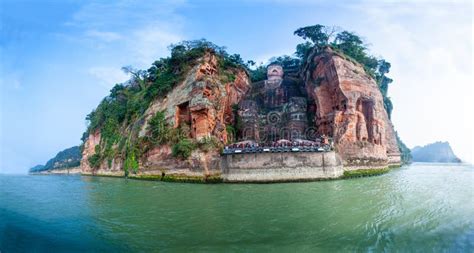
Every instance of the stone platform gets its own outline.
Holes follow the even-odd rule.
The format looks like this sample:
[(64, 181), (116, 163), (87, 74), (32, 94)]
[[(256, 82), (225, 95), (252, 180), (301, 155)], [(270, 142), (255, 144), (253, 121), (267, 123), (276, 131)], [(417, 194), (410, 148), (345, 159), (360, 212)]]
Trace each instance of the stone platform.
[(222, 177), (225, 182), (253, 182), (304, 181), (337, 178), (343, 175), (344, 170), (341, 159), (337, 153), (333, 151), (327, 152), (301, 152), (295, 153), (291, 152), (273, 153), (232, 154), (223, 156), (221, 161)]

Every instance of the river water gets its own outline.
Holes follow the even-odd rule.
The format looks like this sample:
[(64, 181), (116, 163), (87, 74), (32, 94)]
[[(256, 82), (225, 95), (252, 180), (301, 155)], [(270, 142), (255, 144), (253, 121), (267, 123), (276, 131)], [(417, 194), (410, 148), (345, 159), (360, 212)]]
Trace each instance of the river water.
[(473, 166), (438, 164), (413, 164), (376, 177), (304, 183), (256, 184), (223, 184), (213, 185), (170, 183), (98, 177), (74, 176), (52, 176), (0, 175), (0, 252), (133, 252), (137, 251), (184, 252), (190, 251), (301, 252), (329, 252), (366, 251), (381, 252), (433, 251), (474, 252), (474, 170)]

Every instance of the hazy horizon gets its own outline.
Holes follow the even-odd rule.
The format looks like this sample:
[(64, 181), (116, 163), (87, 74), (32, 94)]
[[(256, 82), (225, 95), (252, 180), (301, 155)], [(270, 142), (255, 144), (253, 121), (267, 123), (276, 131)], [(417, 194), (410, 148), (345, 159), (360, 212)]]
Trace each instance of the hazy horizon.
[(26, 1), (20, 2), (7, 0), (0, 3), (0, 173), (25, 173), (32, 166), (42, 164), (62, 150), (81, 143), (80, 139), (86, 128), (85, 118), (109, 92), (115, 83), (125, 82), (128, 78), (120, 69), (128, 65), (146, 70), (154, 60), (169, 55), (168, 45), (179, 41), (204, 38), (220, 46), (226, 46), (228, 52), (240, 54), (243, 59), (266, 63), (272, 56), (291, 55), (302, 39), (292, 34), (299, 27), (317, 24), (340, 27), (344, 30), (352, 31), (364, 38), (371, 54), (382, 57), (391, 63), (392, 67), (388, 76), (394, 80), (388, 91), (394, 105), (392, 120), (396, 130), (408, 147), (421, 146), (438, 141), (448, 141), (456, 154), (464, 161), (474, 162), (472, 123), (474, 113), (472, 63), (472, 3), (468, 1), (397, 1), (343, 1), (336, 3), (329, 1), (302, 1), (278, 0), (213, 2), (177, 1), (117, 1), (111, 4), (100, 1)]

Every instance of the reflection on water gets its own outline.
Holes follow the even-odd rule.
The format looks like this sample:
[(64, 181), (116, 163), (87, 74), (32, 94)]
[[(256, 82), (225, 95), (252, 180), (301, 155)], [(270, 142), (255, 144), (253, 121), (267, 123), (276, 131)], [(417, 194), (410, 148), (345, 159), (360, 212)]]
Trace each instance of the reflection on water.
[(222, 251), (226, 250), (243, 251), (335, 251), (410, 251), (414, 249), (433, 251), (472, 251), (474, 247), (474, 169), (468, 166), (433, 164), (415, 164), (378, 177), (307, 183), (265, 184), (231, 184), (209, 185), (168, 183), (94, 177), (66, 176), (0, 176), (0, 250), (5, 251), (117, 251), (155, 251), (159, 250), (182, 251)]

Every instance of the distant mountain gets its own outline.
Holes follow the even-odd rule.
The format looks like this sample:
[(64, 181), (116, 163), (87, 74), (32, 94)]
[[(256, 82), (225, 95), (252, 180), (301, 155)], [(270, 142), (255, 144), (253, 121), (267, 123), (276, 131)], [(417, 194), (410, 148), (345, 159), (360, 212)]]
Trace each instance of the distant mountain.
[(454, 153), (449, 143), (447, 142), (434, 142), (436, 143), (429, 144), (422, 147), (418, 146), (414, 147), (411, 151), (412, 157), (412, 162), (431, 162), (454, 163), (460, 163), (461, 161)]
[(37, 165), (31, 168), (30, 169), (29, 171), (32, 172), (38, 172), (43, 170), (45, 166), (43, 165)]
[(70, 168), (79, 166), (82, 155), (81, 156), (81, 151), (79, 146), (75, 146), (64, 150), (58, 153), (55, 157), (51, 159), (44, 165), (37, 165), (31, 168), (29, 172), (38, 172), (52, 170), (57, 170)]

